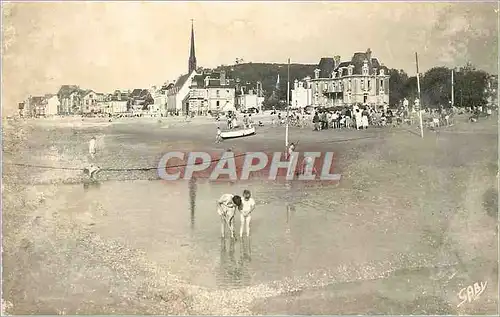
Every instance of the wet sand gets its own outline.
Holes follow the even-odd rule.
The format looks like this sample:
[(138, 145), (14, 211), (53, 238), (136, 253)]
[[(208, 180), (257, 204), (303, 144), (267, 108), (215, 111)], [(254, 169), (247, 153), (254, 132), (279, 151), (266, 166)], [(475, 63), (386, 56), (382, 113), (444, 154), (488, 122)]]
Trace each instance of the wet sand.
[[(287, 186), (266, 182), (214, 184), (202, 179), (195, 183), (183, 181), (168, 183), (157, 179), (156, 171), (102, 172), (99, 183), (83, 186), (80, 172), (18, 168), (7, 163), (12, 162), (58, 166), (80, 167), (87, 163), (87, 142), (91, 135), (97, 135), (99, 150), (97, 162), (102, 168), (154, 167), (165, 152), (174, 150), (221, 151), (229, 147), (236, 151), (260, 150), (279, 151), (283, 149), (284, 129), (267, 126), (259, 129), (256, 136), (213, 144), (216, 122), (167, 124), (152, 120), (124, 121), (119, 124), (55, 127), (49, 124), (13, 123), (4, 132), (4, 260), (4, 298), (12, 304), (12, 313), (132, 313), (169, 314), (352, 314), (375, 313), (413, 314), (497, 313), (498, 281), (497, 257), (498, 243), (496, 197), (497, 126), (493, 120), (474, 125), (460, 124), (437, 133), (428, 131), (423, 141), (403, 128), (371, 129), (364, 131), (314, 131), (292, 128), (290, 141), (300, 140), (299, 150), (335, 151), (337, 169), (343, 178), (337, 186), (307, 186), (297, 181)], [(212, 204), (224, 192), (239, 192), (250, 187), (258, 204), (252, 222), (252, 238), (233, 242), (219, 239), (219, 223)], [(488, 280), (488, 287), (480, 298), (457, 308), (459, 289), (475, 282)]]

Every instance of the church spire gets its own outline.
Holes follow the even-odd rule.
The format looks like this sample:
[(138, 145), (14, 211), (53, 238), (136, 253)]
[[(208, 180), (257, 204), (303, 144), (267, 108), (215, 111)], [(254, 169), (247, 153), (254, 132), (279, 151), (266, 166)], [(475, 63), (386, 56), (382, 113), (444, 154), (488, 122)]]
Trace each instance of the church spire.
[(195, 70), (196, 70), (196, 65), (195, 48), (194, 31), (193, 20), (191, 19), (192, 24), (191, 35), (191, 40), (190, 53), (188, 69), (189, 67), (189, 73), (190, 73)]

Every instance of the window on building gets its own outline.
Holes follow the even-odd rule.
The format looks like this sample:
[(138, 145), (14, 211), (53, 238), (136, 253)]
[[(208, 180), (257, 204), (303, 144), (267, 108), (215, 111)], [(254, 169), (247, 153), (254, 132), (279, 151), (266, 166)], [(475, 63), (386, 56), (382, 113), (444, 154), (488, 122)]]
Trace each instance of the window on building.
[(369, 91), (370, 89), (370, 88), (371, 84), (370, 86), (371, 81), (369, 78), (367, 81), (367, 87)]
[(324, 86), (324, 90), (327, 90), (328, 88), (328, 83), (325, 83)]
[(380, 80), (380, 89), (383, 90), (384, 88), (383, 84), (383, 80)]
[(366, 76), (367, 74), (368, 76), (368, 67), (365, 65), (364, 67), (363, 65), (362, 74)]
[(216, 103), (216, 108), (219, 109), (220, 105), (220, 101), (217, 100)]
[(216, 90), (216, 97), (220, 97), (220, 90)]
[(352, 87), (352, 83), (351, 79), (349, 79), (348, 84), (348, 90), (351, 90)]
[(365, 80), (361, 79), (361, 89), (365, 90), (363, 89), (365, 88), (364, 85), (364, 81)]

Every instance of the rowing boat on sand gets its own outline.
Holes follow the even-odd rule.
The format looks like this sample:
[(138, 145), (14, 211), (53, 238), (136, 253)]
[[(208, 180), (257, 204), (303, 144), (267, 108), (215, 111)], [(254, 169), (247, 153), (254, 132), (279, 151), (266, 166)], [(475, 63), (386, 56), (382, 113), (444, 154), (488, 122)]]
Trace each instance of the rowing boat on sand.
[(243, 137), (253, 135), (256, 133), (255, 128), (256, 127), (252, 127), (252, 128), (243, 129), (233, 130), (229, 130), (221, 132), (221, 135), (222, 139), (227, 139)]

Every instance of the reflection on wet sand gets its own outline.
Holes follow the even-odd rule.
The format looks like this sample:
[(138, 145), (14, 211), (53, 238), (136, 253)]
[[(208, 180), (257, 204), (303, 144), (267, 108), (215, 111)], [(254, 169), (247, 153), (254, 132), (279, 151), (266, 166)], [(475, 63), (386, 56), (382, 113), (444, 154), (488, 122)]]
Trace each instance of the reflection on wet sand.
[(195, 218), (196, 198), (197, 187), (196, 178), (192, 177), (189, 181), (188, 185), (189, 189), (189, 201), (190, 205), (191, 223), (191, 229), (193, 230), (195, 226)]
[(85, 191), (87, 191), (91, 189), (99, 189), (101, 185), (99, 182), (95, 181), (87, 181), (83, 183), (83, 187)]
[(291, 219), (292, 216), (295, 211), (295, 206), (291, 204), (287, 204), (286, 207), (286, 217), (287, 229), (289, 229), (289, 226)]
[(216, 278), (217, 286), (221, 288), (235, 288), (249, 286), (251, 281), (251, 277), (248, 269), (248, 265), (251, 261), (251, 242), (249, 238), (240, 240), (239, 243), (240, 253), (239, 258), (236, 262), (235, 255), (235, 245), (236, 243), (234, 239), (227, 240), (221, 237), (220, 258), (220, 262)]
[(251, 262), (251, 237), (247, 237), (249, 238), (243, 238), (241, 241), (241, 245), (240, 249), (241, 253), (240, 261), (243, 265), (244, 261), (246, 265), (247, 264)]

